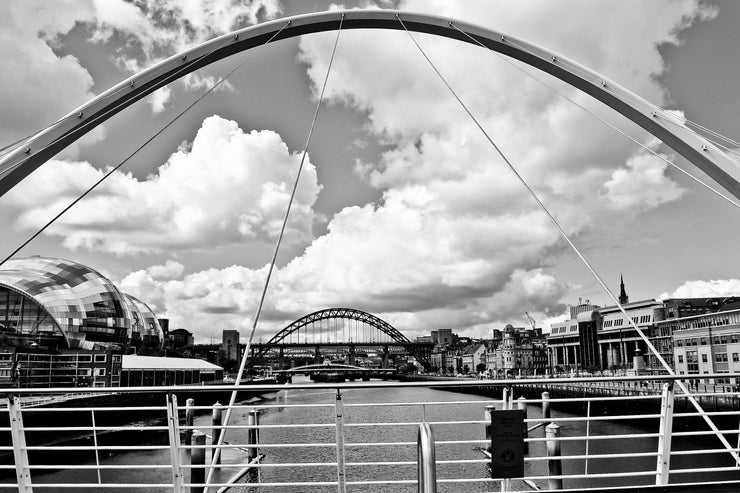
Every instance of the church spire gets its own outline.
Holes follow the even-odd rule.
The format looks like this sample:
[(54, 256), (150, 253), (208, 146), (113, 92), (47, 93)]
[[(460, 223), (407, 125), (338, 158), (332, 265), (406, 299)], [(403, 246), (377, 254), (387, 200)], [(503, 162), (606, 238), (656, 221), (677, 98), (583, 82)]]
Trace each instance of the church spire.
[(619, 303), (623, 305), (629, 302), (629, 298), (625, 290), (625, 289), (623, 277), (620, 273), (620, 288)]

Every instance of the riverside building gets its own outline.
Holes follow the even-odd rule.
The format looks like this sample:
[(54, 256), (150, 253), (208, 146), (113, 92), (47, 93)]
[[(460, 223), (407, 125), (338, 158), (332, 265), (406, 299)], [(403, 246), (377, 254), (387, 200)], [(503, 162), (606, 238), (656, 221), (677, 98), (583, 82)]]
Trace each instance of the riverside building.
[(36, 256), (10, 259), (0, 269), (0, 383), (9, 386), (49, 387), (58, 386), (114, 386), (120, 383), (122, 354), (130, 352), (141, 354), (158, 354), (162, 346), (163, 333), (156, 316), (146, 303), (121, 291), (114, 283), (92, 268), (69, 260)]
[(620, 302), (628, 317), (616, 306), (603, 307), (578, 305), (570, 313), (578, 313), (575, 318), (551, 325), (551, 332), (548, 336), (548, 364), (554, 372), (581, 370), (614, 370), (619, 369), (642, 372), (665, 372), (663, 366), (633, 326), (632, 321), (645, 334), (667, 364), (679, 374), (704, 374), (740, 371), (740, 298), (678, 298), (630, 302), (621, 282)]

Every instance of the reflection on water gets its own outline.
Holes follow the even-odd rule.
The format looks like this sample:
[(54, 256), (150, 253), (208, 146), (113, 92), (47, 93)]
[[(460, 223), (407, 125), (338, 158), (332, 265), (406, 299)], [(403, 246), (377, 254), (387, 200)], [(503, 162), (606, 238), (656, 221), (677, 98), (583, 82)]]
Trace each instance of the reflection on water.
[[(424, 388), (379, 388), (343, 391), (346, 481), (416, 480), (416, 441), (419, 422), (481, 420), (490, 398)], [(331, 404), (320, 408), (289, 407), (262, 410), (260, 425), (303, 424), (308, 426), (297, 428), (265, 428), (260, 430), (260, 442), (264, 444), (305, 444), (294, 448), (263, 449), (265, 464), (295, 464), (336, 463), (335, 390), (292, 389), (273, 394), (259, 404)], [(441, 444), (445, 441), (483, 439), (484, 432), (481, 424), (433, 424), (437, 460), (482, 459), (483, 455), (477, 446), (466, 444)], [(266, 467), (260, 470), (259, 481), (271, 483), (298, 481), (327, 482), (336, 481), (337, 465)], [(657, 437), (635, 439), (591, 440), (588, 446), (589, 455), (639, 452), (656, 453)], [(655, 471), (656, 459), (651, 457), (590, 459), (587, 466), (589, 473)], [(133, 467), (124, 470), (102, 471), (101, 482), (132, 481), (146, 483), (171, 482), (171, 471), (167, 469), (145, 469)], [(591, 421), (590, 436), (657, 432), (657, 422), (611, 421)], [(169, 450), (145, 452), (118, 453), (101, 459), (101, 464), (161, 464), (169, 462)], [(437, 479), (491, 477), (485, 464), (438, 464)], [(672, 456), (672, 468), (731, 466), (732, 462), (729, 454)], [(635, 478), (623, 476), (615, 478), (564, 481), (565, 488), (654, 484), (654, 476)], [(58, 471), (48, 474), (34, 474), (34, 483), (67, 482), (98, 482), (94, 471)], [(499, 491), (498, 481), (488, 480), (480, 483), (438, 484), (439, 492)], [(715, 438), (673, 437), (673, 451), (721, 447)], [(416, 484), (348, 486), (347, 491), (416, 492)], [(740, 474), (732, 473), (687, 476), (672, 473), (672, 481), (740, 479)], [(370, 407), (353, 405), (366, 403), (449, 402), (460, 400), (477, 402), (473, 404), (417, 405)], [(336, 486), (294, 487), (282, 486), (267, 491), (304, 493), (336, 491)], [(582, 422), (560, 422), (562, 437), (585, 435), (586, 424)], [(149, 433), (129, 438), (145, 444), (167, 444), (167, 433)], [(584, 441), (563, 441), (561, 447), (563, 456), (585, 454)], [(546, 461), (525, 462), (525, 475), (530, 476), (547, 475)], [(586, 460), (564, 461), (564, 474), (582, 474), (586, 466)], [(224, 449), (223, 465), (246, 462), (242, 451)], [(230, 430), (226, 438), (228, 442), (242, 444), (247, 443), (246, 430)], [(196, 416), (195, 424), (210, 435), (211, 414)], [(530, 444), (530, 457), (546, 456), (544, 441)], [(231, 424), (246, 424), (248, 409), (233, 412)], [(538, 418), (541, 412), (539, 406), (530, 406), (527, 411), (530, 418)], [(228, 491), (265, 491), (245, 484)], [(408, 462), (408, 465), (362, 465), (368, 462)], [(353, 426), (354, 423), (396, 423), (396, 426)], [(405, 445), (364, 446), (364, 443), (409, 442)], [(512, 489), (524, 491), (531, 489), (516, 479), (512, 484)], [(223, 470), (216, 480), (225, 481), (236, 469)], [(553, 409), (552, 417), (567, 417), (573, 415)], [(544, 431), (541, 427), (531, 435), (542, 438)], [(95, 464), (94, 456), (81, 462)], [(541, 489), (547, 489), (545, 482), (538, 482)], [(96, 487), (89, 491), (107, 491)], [(146, 491), (167, 491), (151, 488)]]

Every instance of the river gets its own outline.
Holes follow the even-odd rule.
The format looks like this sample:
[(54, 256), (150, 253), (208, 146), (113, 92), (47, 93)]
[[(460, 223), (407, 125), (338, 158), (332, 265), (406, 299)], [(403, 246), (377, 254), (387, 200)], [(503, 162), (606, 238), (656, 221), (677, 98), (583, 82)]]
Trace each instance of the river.
[[(374, 422), (415, 423), (426, 417), (426, 421), (482, 420), (484, 408), (491, 398), (425, 388), (379, 388), (342, 391), (345, 424)], [(349, 482), (416, 478), (416, 465), (368, 466), (350, 464), (372, 461), (383, 462), (416, 461), (416, 445), (367, 447), (350, 445), (346, 449), (346, 477)], [(169, 451), (114, 453), (101, 458), (101, 464), (115, 464), (129, 467), (124, 470), (102, 471), (101, 482), (131, 481), (144, 482), (171, 482), (170, 470), (138, 468), (137, 464), (168, 463)], [(262, 410), (260, 425), (334, 423), (334, 406), (319, 408), (289, 407)], [(299, 428), (268, 428), (260, 430), (260, 443), (335, 443), (335, 427), (308, 426)], [(402, 425), (389, 427), (345, 427), (345, 443), (380, 442), (416, 442), (418, 425)], [(264, 468), (258, 473), (261, 482), (320, 481), (336, 481), (336, 466)], [(335, 448), (302, 447), (286, 449), (264, 448), (264, 464), (336, 462)], [(334, 403), (335, 391), (309, 388), (289, 390), (267, 395), (258, 404), (284, 404), (289, 406), (307, 404)], [(636, 452), (655, 452), (658, 438), (591, 440), (588, 454), (606, 454)], [(655, 470), (655, 457), (621, 459), (589, 459), (588, 473), (621, 472)], [(657, 422), (611, 421), (592, 421), (590, 435), (617, 435), (657, 432)], [(435, 441), (480, 439), (484, 436), (481, 424), (433, 425)], [(728, 453), (672, 456), (672, 469), (694, 467), (729, 466), (733, 464)], [(491, 477), (485, 464), (439, 464), (437, 471), (438, 479)], [(590, 480), (565, 479), (565, 488), (653, 484), (654, 476), (636, 478), (623, 476)], [(77, 482), (98, 482), (94, 471), (56, 471), (44, 474), (34, 473), (34, 483)], [(479, 459), (484, 456), (477, 446), (468, 444), (438, 445), (436, 449), (437, 460)], [(462, 401), (477, 401), (481, 404), (428, 406), (423, 410), (419, 406), (353, 407), (347, 405), (361, 403), (439, 401)], [(674, 437), (672, 450), (688, 450), (720, 447), (717, 438)], [(487, 481), (482, 483), (439, 484), (439, 492), (499, 491), (498, 482)], [(336, 491), (336, 487), (326, 486), (307, 487), (303, 486), (260, 489), (243, 485), (229, 491), (271, 491), (305, 493)], [(740, 479), (740, 473), (672, 475), (672, 481)], [(416, 485), (348, 486), (348, 492), (366, 491), (405, 492), (416, 491)], [(562, 437), (585, 435), (585, 422), (565, 422), (560, 424)], [(167, 443), (164, 433), (142, 433), (126, 439), (138, 443)], [(563, 456), (584, 454), (584, 441), (563, 441), (562, 449)], [(525, 476), (546, 475), (546, 461), (525, 462)], [(571, 460), (564, 463), (564, 474), (582, 474), (586, 465), (584, 460)], [(246, 430), (229, 431), (227, 442), (246, 443)], [(242, 452), (230, 451), (224, 455), (224, 464), (244, 461)], [(530, 456), (545, 456), (545, 443), (531, 443)], [(210, 415), (196, 416), (196, 425), (206, 430), (210, 427)], [(232, 423), (246, 423), (246, 410), (234, 412)], [(523, 491), (532, 490), (520, 480), (513, 480), (511, 489)], [(541, 415), (540, 406), (528, 406), (528, 417), (535, 418)], [(570, 417), (574, 415), (553, 408), (552, 417)], [(544, 433), (541, 427), (531, 435), (540, 438)], [(110, 489), (92, 488), (88, 491), (122, 491)], [(539, 486), (546, 490), (545, 482), (538, 482)], [(96, 463), (88, 458), (83, 463)], [(731, 443), (737, 438), (728, 437)]]

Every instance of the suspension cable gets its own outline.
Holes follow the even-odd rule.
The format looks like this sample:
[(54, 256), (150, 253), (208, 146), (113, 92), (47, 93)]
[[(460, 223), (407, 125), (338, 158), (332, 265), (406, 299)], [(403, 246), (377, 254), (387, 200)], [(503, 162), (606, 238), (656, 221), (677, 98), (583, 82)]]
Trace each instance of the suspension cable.
[[(281, 227), (274, 249), (256, 311), (253, 320), (252, 325), (237, 375), (235, 379), (234, 386), (240, 385), (258, 322), (260, 318), (267, 291), (276, 262), (283, 236), (285, 231), (305, 160), (307, 156), (313, 132), (324, 96), (325, 91), (333, 63), (344, 19), (343, 13), (340, 19), (329, 62), (319, 97), (315, 109), (291, 193), (286, 209)], [(203, 493), (207, 493), (208, 487), (215, 471), (214, 465), (218, 462), (222, 448), (217, 447), (214, 452)], [(236, 401), (237, 389), (232, 391), (222, 426), (228, 426), (232, 409)], [(222, 445), (226, 436), (225, 428), (219, 437), (217, 445)]]
[[(672, 167), (692, 180), (709, 190), (735, 207), (740, 209), (740, 205), (731, 198), (721, 191), (687, 171), (656, 151), (625, 132), (610, 122), (601, 117), (573, 99), (538, 77), (514, 63), (509, 58), (504, 56), (481, 43), (480, 41), (461, 29), (451, 21), (449, 25), (478, 45), (494, 53), (497, 57), (517, 70), (545, 87), (563, 99), (569, 102), (602, 123), (631, 141), (646, 151)], [(512, 41), (506, 41), (508, 42), (515, 45)]]
[(104, 181), (136, 155), (140, 151), (177, 121), (187, 112), (200, 102), (207, 96), (223, 83), (250, 60), (259, 53), (260, 50), (274, 39), (287, 27), (292, 23), (288, 21), (281, 28), (252, 54), (246, 58), (234, 68), (209, 88), (202, 94), (139, 146), (118, 164), (112, 168), (104, 175), (84, 192), (69, 204), (37, 231), (0, 262), (0, 267), (4, 264), (49, 227), (57, 220), (99, 186)]
[[(527, 182), (521, 175), (457, 94), (408, 30), (398, 14), (395, 16), (412, 41), (434, 71), (475, 124), (521, 184), (556, 228), (560, 234), (612, 301), (616, 305), (661, 364), (672, 377), (676, 374), (653, 345), (648, 338), (627, 313), (625, 309), (591, 265), (585, 258), (567, 234)], [(676, 380), (679, 386), (724, 446), (736, 461), (740, 461), (740, 454), (726, 439), (710, 418), (704, 411), (699, 403), (687, 388), (682, 380)]]

